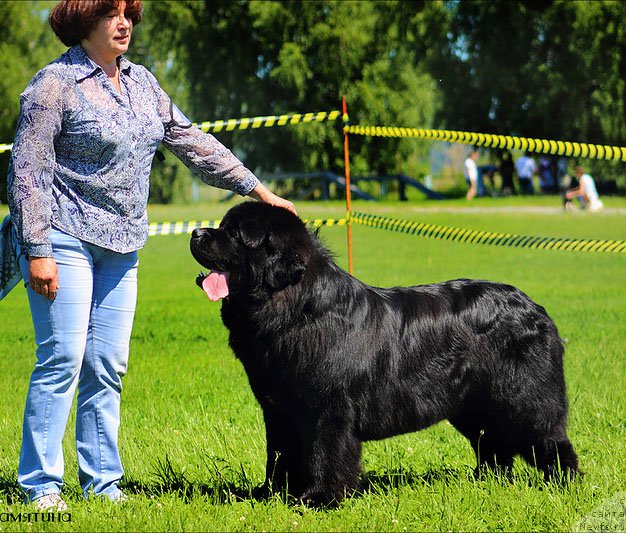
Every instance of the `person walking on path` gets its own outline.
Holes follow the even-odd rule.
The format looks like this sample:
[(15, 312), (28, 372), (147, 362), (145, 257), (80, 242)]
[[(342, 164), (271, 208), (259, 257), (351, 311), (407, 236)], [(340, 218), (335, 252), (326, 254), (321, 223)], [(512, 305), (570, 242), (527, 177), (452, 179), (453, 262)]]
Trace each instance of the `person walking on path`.
[(478, 178), (479, 180), (477, 162), (479, 155), (477, 149), (472, 149), (468, 155), (464, 163), (465, 178), (469, 187), (466, 196), (466, 200), (471, 200), (478, 194)]
[(523, 195), (530, 195), (534, 194), (533, 179), (534, 176), (537, 172), (537, 167), (534, 160), (527, 150), (524, 155), (517, 159), (515, 166), (518, 178), (518, 182), (520, 189), (520, 193)]

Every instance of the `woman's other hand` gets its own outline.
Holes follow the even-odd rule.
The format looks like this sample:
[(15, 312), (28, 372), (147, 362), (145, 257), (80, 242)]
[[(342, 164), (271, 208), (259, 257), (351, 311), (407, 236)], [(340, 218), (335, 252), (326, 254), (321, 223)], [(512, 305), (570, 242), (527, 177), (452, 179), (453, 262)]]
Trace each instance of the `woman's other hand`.
[(55, 299), (57, 291), (60, 287), (58, 281), (58, 271), (56, 263), (54, 259), (50, 257), (31, 257), (29, 263), (29, 283), (31, 288), (37, 293), (47, 298), (51, 301)]

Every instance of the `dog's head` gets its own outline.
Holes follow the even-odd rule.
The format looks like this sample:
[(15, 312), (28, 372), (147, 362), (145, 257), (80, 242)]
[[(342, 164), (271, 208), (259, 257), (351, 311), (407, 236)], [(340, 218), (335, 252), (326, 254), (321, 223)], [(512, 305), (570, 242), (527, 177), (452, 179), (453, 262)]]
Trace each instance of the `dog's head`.
[(200, 264), (211, 271), (208, 275), (201, 274), (196, 281), (203, 288), (211, 300), (216, 301), (236, 292), (252, 295), (265, 296), (272, 294), (298, 282), (306, 268), (306, 249), (311, 237), (303, 222), (296, 216), (285, 209), (258, 202), (245, 202), (230, 209), (223, 218), (218, 229), (204, 228), (194, 230), (190, 242), (191, 253)]

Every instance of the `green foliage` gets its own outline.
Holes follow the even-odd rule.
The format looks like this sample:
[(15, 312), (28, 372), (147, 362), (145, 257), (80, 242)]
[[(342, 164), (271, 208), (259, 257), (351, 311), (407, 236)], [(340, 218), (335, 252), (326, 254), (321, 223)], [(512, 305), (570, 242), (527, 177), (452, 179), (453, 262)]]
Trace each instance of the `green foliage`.
[(23, 1), (25, 2), (0, 2), (0, 54), (2, 58), (0, 66), (0, 131), (3, 141), (11, 138), (19, 112), (19, 95), (36, 70), (55, 59), (66, 48), (56, 38), (50, 29), (46, 27), (47, 13), (53, 3), (49, 2)]
[[(351, 123), (465, 130), (616, 145), (626, 145), (626, 35), (620, 22), (626, 17), (626, 3), (607, 0), (574, 2), (558, 0), (536, 2), (429, 0), (358, 1), (354, 0), (181, 0), (145, 2), (143, 21), (136, 29), (128, 57), (150, 68), (180, 108), (194, 121), (340, 109), (342, 95), (346, 97)], [(341, 121), (218, 133), (218, 137), (261, 177), (277, 173), (327, 170), (343, 174)], [(5, 58), (0, 67), (0, 132), (3, 141), (11, 142), (18, 111), (18, 95), (35, 71), (63, 51), (46, 24), (46, 14), (53, 2), (0, 2), (0, 50)], [(382, 139), (353, 136), (351, 140), (351, 160), (354, 175), (406, 173), (415, 176), (427, 174), (430, 143), (411, 139)], [(180, 201), (189, 197), (190, 174), (169, 156), (165, 163), (154, 165), (151, 201)], [(599, 179), (615, 179), (626, 188), (626, 169), (624, 163), (580, 160)], [(7, 156), (0, 154), (0, 202), (5, 198), (4, 182)]]
[[(53, 2), (28, 0), (20, 2), (4, 1), (0, 3), (0, 74), (0, 143), (11, 143), (19, 114), (19, 96), (35, 72), (56, 58), (66, 49), (56, 38), (47, 25), (47, 14)], [(6, 176), (10, 152), (4, 152), (0, 157), (0, 202), (6, 202)]]
[[(308, 2), (227, 1), (198, 3), (180, 2), (146, 4), (145, 33), (151, 42), (168, 42), (175, 62), (186, 69), (189, 89), (189, 111), (194, 118), (219, 118), (339, 109), (342, 95), (348, 97), (351, 120), (355, 122), (372, 120), (378, 123), (431, 124), (436, 103), (435, 88), (429, 75), (420, 68), (414, 52), (400, 42), (397, 29), (383, 16), (390, 5), (373, 2), (312, 1)], [(342, 137), (337, 123), (243, 131), (220, 135), (220, 139), (244, 157), (247, 165), (261, 175), (287, 171), (330, 170), (343, 173)], [(353, 163), (358, 172), (395, 173), (414, 169), (423, 158), (428, 146), (412, 141), (382, 142), (374, 139), (361, 139), (354, 152)], [(176, 32), (168, 25), (160, 24), (161, 20), (176, 20)]]
[(191, 177), (190, 173), (183, 164), (171, 154), (170, 155), (162, 146), (160, 150), (165, 159), (159, 161), (159, 157), (155, 158), (152, 169), (150, 179), (150, 189), (149, 202), (164, 204), (185, 202), (190, 201)]
[[(440, 82), (439, 87), (444, 105), (440, 107), (436, 122), (452, 129), (624, 146), (626, 139), (626, 53), (626, 36), (620, 23), (626, 14), (626, 4), (607, 0), (595, 2), (580, 1), (510, 2), (506, 0), (496, 0), (488, 2), (456, 2), (451, 4), (449, 30), (442, 48), (435, 47), (428, 58), (429, 70)], [(609, 163), (591, 160), (587, 166), (595, 175), (618, 180), (622, 186), (626, 185), (626, 168), (623, 163)]]

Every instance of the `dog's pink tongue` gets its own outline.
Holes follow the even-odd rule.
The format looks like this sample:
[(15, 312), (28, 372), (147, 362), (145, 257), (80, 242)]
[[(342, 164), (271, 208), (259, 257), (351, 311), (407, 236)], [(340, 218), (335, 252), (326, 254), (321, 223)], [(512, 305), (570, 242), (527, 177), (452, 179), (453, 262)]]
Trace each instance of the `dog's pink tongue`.
[(207, 277), (202, 281), (202, 287), (210, 300), (215, 302), (229, 295), (228, 283), (229, 273), (223, 272), (211, 271)]

